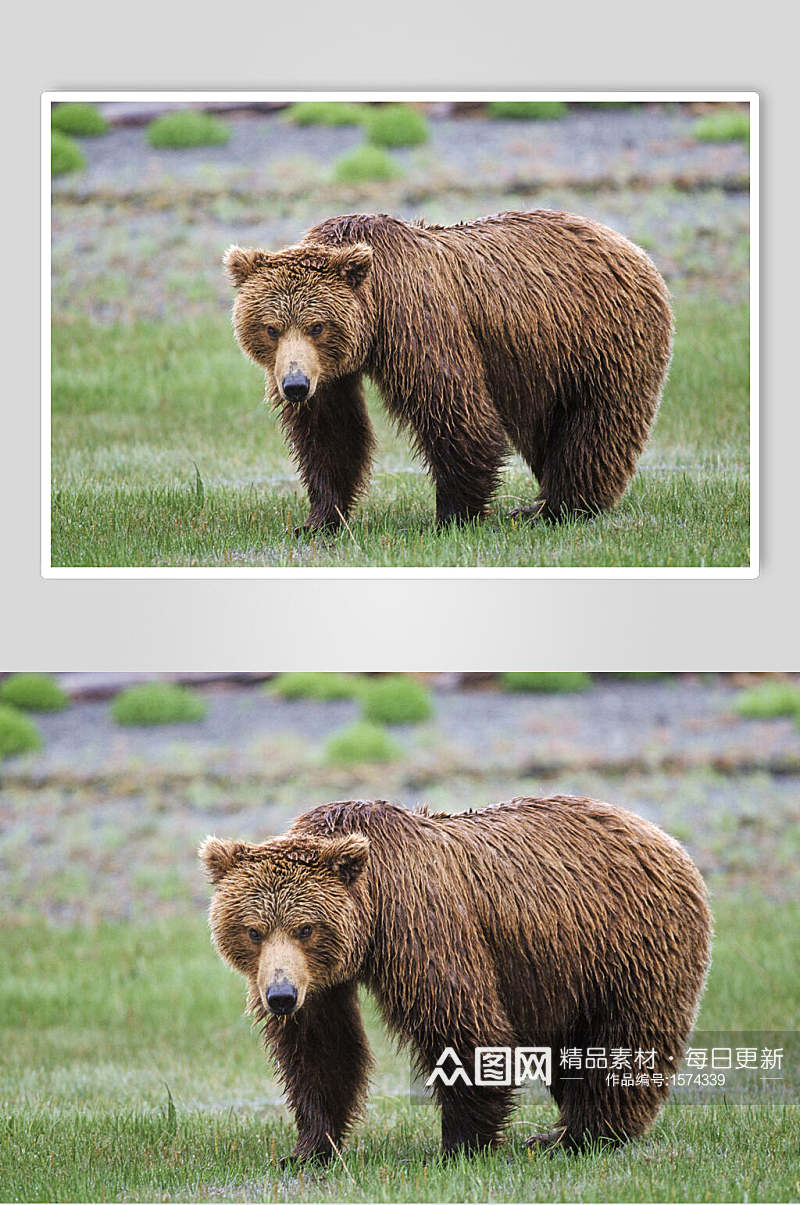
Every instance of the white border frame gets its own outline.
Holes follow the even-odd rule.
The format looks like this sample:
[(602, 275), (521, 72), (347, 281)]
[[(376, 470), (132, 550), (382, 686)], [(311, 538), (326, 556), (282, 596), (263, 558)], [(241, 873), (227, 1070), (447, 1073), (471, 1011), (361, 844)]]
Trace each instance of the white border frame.
[[(759, 576), (759, 97), (757, 92), (692, 91), (656, 92), (619, 91), (475, 92), (384, 91), (222, 91), (180, 91), (50, 91), (42, 93), (41, 108), (41, 576), (45, 578), (186, 578), (190, 579), (395, 578), (565, 579), (586, 578), (625, 579), (753, 579)], [(147, 567), (52, 567), (51, 562), (51, 187), (49, 145), (51, 104), (66, 101), (119, 102), (246, 102), (324, 100), (353, 101), (453, 101), (480, 102), (509, 99), (520, 100), (605, 101), (623, 99), (635, 102), (671, 101), (732, 102), (749, 103), (751, 124), (750, 165), (750, 565), (741, 567), (679, 568), (580, 568), (526, 567), (468, 568), (420, 567), (410, 568), (330, 567), (308, 568), (264, 567), (235, 568)]]

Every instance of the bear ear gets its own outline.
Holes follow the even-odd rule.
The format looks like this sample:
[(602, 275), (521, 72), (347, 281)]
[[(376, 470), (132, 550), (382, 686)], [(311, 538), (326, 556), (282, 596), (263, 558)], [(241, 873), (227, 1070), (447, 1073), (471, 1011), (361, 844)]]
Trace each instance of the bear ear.
[(372, 266), (373, 260), (373, 250), (367, 243), (357, 243), (336, 249), (331, 256), (331, 261), (334, 268), (338, 273), (352, 288), (356, 288), (363, 283)]
[(241, 286), (248, 277), (258, 270), (266, 266), (271, 257), (269, 253), (260, 249), (244, 249), (232, 244), (225, 253), (222, 261), (226, 272), (229, 278), (236, 287)]
[(369, 854), (369, 840), (362, 834), (356, 833), (324, 842), (322, 860), (328, 867), (345, 885), (350, 886), (356, 881), (365, 868)]
[(198, 851), (198, 855), (203, 864), (211, 882), (215, 884), (221, 881), (233, 868), (246, 852), (247, 848), (246, 843), (220, 839), (214, 836), (209, 836), (201, 845)]

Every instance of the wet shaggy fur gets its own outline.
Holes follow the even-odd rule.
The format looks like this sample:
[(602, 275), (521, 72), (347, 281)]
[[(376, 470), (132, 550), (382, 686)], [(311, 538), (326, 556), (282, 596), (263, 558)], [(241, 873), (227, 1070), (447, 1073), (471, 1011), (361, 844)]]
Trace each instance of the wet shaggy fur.
[[(561, 1047), (656, 1050), (655, 1071), (668, 1074), (675, 1069), (692, 1026), (709, 962), (710, 919), (702, 877), (680, 845), (655, 826), (616, 807), (584, 798), (559, 798), (522, 799), (455, 816), (412, 811), (383, 802), (347, 802), (320, 806), (297, 819), (286, 835), (257, 845), (209, 840), (200, 852), (217, 887), (211, 906), (211, 931), (220, 954), (250, 980), (249, 1008), (264, 1025), (265, 1040), (277, 1063), (298, 1127), (297, 1157), (330, 1157), (362, 1107), (370, 1058), (355, 991), (360, 983), (373, 994), (389, 1029), (406, 1045), (417, 1068), (426, 1079), (446, 1047), (453, 1047), (469, 1069), (478, 1046), (552, 1046), (554, 1098), (561, 1112), (555, 1137), (570, 1149), (601, 1138), (616, 1143), (641, 1135), (655, 1118), (668, 1086), (608, 1087), (604, 1071), (585, 1071), (583, 1080), (566, 1080), (557, 1063)], [(245, 933), (255, 923), (267, 933), (290, 932), (307, 921), (315, 926), (310, 948), (302, 957), (311, 980), (304, 1006), (286, 1018), (271, 1017), (255, 981), (253, 948)], [(443, 1151), (472, 1150), (495, 1144), (514, 1104), (514, 1089), (438, 1085)]]
[[(386, 215), (354, 215), (327, 220), (311, 230), (301, 243), (274, 254), (230, 248), (224, 263), (239, 291), (234, 308), (234, 329), (243, 351), (266, 369), (268, 393), (274, 401), (311, 503), (307, 527), (336, 529), (367, 485), (374, 440), (360, 382), (364, 372), (376, 383), (391, 416), (410, 432), (434, 479), (438, 523), (483, 516), (510, 449), (520, 452), (540, 484), (540, 494), (530, 513), (557, 520), (569, 512), (596, 512), (613, 506), (623, 494), (652, 427), (671, 353), (672, 317), (665, 282), (644, 252), (619, 234), (586, 218), (544, 209), (530, 213), (511, 212), (452, 226), (411, 224)], [(316, 393), (300, 405), (284, 401), (274, 374), (276, 343), (264, 331), (313, 330), (321, 320), (323, 333), (310, 339), (309, 355), (321, 369)]]

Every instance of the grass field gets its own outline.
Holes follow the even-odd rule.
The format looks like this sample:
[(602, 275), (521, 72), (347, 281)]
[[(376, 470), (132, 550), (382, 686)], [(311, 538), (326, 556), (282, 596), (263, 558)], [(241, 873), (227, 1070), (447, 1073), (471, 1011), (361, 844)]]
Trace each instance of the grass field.
[(412, 456), (407, 438), (393, 431), (375, 395), (369, 400), (379, 445), (370, 491), (343, 533), (334, 538), (294, 538), (292, 529), (304, 520), (307, 506), (275, 417), (263, 406), (263, 376), (239, 354), (226, 319), (209, 313), (166, 323), (140, 320), (101, 327), (85, 317), (59, 318), (53, 324), (52, 427), (52, 565), (57, 566), (668, 566), (740, 566), (749, 563), (749, 373), (747, 305), (709, 294), (689, 293), (677, 299), (677, 338), (669, 380), (653, 437), (630, 491), (616, 510), (595, 520), (553, 527), (513, 522), (506, 513), (536, 496), (536, 485), (520, 459), (511, 460), (486, 522), (439, 534), (433, 527), (434, 496), (430, 480)]
[[(211, 947), (201, 916), (168, 922), (59, 930), (44, 923), (6, 927), (0, 935), (0, 1014), (5, 1022), (0, 1064), (4, 1105), (0, 1149), (0, 1199), (10, 1201), (67, 1200), (611, 1200), (789, 1200), (800, 1193), (800, 1103), (782, 1097), (739, 1103), (720, 1094), (707, 1104), (673, 1098), (646, 1139), (614, 1154), (536, 1156), (526, 1153), (523, 1137), (554, 1117), (548, 1097), (531, 1096), (512, 1120), (507, 1147), (490, 1156), (443, 1165), (436, 1156), (438, 1117), (432, 1106), (410, 1103), (407, 1065), (395, 1055), (371, 1007), (366, 1014), (377, 1067), (367, 1115), (342, 1151), (343, 1158), (326, 1171), (280, 1169), (275, 1161), (292, 1148), (293, 1130), (253, 1032), (242, 1015), (243, 985), (221, 965)], [(797, 992), (800, 906), (745, 893), (715, 899), (716, 935), (713, 967), (698, 1029), (797, 1030), (800, 1020)]]

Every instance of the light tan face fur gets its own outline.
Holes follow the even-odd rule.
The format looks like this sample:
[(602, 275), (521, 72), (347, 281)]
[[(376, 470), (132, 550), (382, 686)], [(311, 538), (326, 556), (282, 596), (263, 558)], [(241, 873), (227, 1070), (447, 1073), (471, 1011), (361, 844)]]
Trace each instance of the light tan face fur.
[(287, 400), (281, 382), (297, 374), (303, 375), (310, 381), (308, 399), (312, 398), (316, 392), (320, 380), (321, 370), (320, 354), (313, 337), (304, 333), (298, 326), (291, 326), (276, 342), (274, 361), (270, 370), (270, 393), (278, 395), (283, 401)]
[(276, 931), (262, 943), (255, 978), (255, 985), (259, 998), (265, 1009), (269, 1010), (268, 992), (283, 983), (287, 983), (296, 991), (297, 995), (294, 1011), (299, 1010), (305, 1001), (311, 979), (308, 961), (300, 943), (284, 932)]

